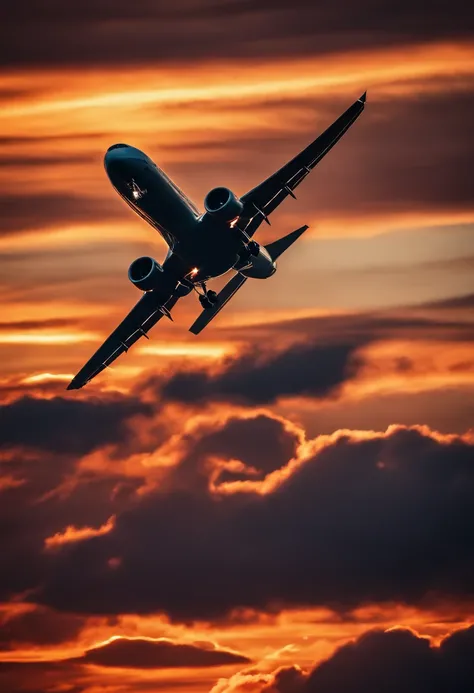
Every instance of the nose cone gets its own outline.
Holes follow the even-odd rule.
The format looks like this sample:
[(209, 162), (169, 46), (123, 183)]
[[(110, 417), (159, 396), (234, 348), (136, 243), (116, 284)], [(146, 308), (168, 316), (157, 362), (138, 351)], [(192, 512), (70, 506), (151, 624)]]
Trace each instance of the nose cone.
[(134, 148), (126, 144), (119, 143), (113, 145), (109, 147), (105, 154), (104, 159), (104, 164), (107, 170), (112, 166), (132, 157), (133, 156)]
[(107, 153), (117, 149), (126, 148), (130, 147), (129, 146), (129, 145), (121, 143), (117, 143), (112, 145), (108, 148)]
[(106, 168), (111, 164), (122, 162), (126, 160), (136, 160), (145, 161), (147, 158), (143, 152), (135, 147), (122, 143), (118, 143), (109, 147), (104, 157), (104, 161)]
[(107, 174), (113, 185), (117, 187), (123, 179), (127, 182), (132, 178), (142, 172), (147, 160), (146, 155), (138, 149), (132, 146), (122, 143), (118, 143), (109, 147), (104, 157), (104, 166)]

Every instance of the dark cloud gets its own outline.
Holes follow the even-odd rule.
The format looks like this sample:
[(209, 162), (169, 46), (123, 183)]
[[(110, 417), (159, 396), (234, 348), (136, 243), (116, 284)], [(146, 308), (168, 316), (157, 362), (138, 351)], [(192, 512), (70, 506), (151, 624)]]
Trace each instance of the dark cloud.
[(215, 399), (239, 402), (249, 405), (267, 404), (275, 401), (279, 398), (292, 396), (325, 397), (336, 394), (339, 387), (347, 380), (355, 375), (360, 364), (355, 358), (355, 353), (361, 344), (358, 340), (350, 343), (316, 344), (297, 344), (283, 351), (273, 354), (265, 354), (256, 349), (227, 362), (225, 367), (217, 376), (204, 371), (196, 371), (178, 372), (170, 377), (162, 387), (161, 394), (165, 399), (191, 403)]
[(79, 140), (84, 141), (99, 139), (107, 139), (110, 135), (98, 132), (97, 133), (85, 132), (75, 132), (66, 134), (43, 134), (39, 136), (34, 134), (30, 135), (0, 135), (0, 146), (7, 147), (26, 144), (30, 145), (34, 148), (38, 145), (43, 145), (50, 142), (55, 143), (59, 142), (66, 144)]
[[(271, 472), (284, 466), (295, 456), (301, 437), (296, 431), (284, 426), (283, 422), (266, 414), (262, 414), (247, 418), (232, 417), (221, 426), (204, 425), (184, 438), (187, 448), (187, 452), (177, 465), (162, 479), (160, 488), (165, 488), (169, 490), (188, 489), (206, 492), (211, 478), (214, 484), (218, 485), (224, 482), (248, 479), (256, 480), (262, 479)], [(235, 460), (243, 465), (237, 470), (234, 465)]]
[[(0, 661), (0, 690), (10, 693), (42, 693), (62, 688), (66, 683), (68, 693), (80, 693), (89, 689), (95, 677), (89, 681), (87, 675), (90, 670), (88, 665), (108, 668), (129, 669), (155, 671), (180, 668), (199, 669), (249, 664), (250, 660), (245, 656), (228, 650), (215, 648), (212, 643), (183, 644), (165, 640), (152, 640), (136, 638), (121, 638), (88, 650), (81, 656), (60, 661)], [(186, 680), (152, 680), (150, 690), (172, 690), (175, 686), (186, 685)], [(130, 684), (120, 681), (120, 687), (125, 691), (136, 691), (136, 681)], [(140, 690), (149, 690), (145, 682), (144, 687), (140, 686)]]
[(0, 635), (0, 647), (7, 649), (14, 648), (19, 645), (53, 645), (69, 641), (76, 637), (86, 623), (84, 617), (73, 614), (62, 613), (42, 607), (34, 607), (32, 610), (12, 616), (1, 624)]
[[(128, 503), (143, 480), (140, 476), (130, 478), (111, 468), (107, 474), (92, 469), (77, 471), (77, 463), (80, 456), (109, 443), (116, 445), (119, 450), (128, 450), (129, 441), (134, 438), (136, 450), (141, 448), (128, 423), (136, 415), (150, 416), (151, 408), (132, 398), (73, 400), (57, 397), (50, 399), (23, 398), (0, 406), (0, 446), (2, 453), (0, 464), (0, 479), (10, 482), (1, 490), (0, 525), (2, 568), (0, 575), (0, 601), (40, 584), (50, 564), (49, 552), (45, 551), (45, 540), (71, 526), (97, 528), (101, 526), (116, 512)], [(32, 620), (44, 617), (38, 614), (24, 617)]]
[[(346, 611), (366, 602), (399, 601), (414, 604), (473, 595), (474, 561), (473, 557), (474, 519), (471, 500), (474, 489), (474, 447), (459, 439), (440, 441), (420, 431), (399, 428), (383, 436), (374, 434), (363, 439), (344, 437), (333, 442), (293, 472), (275, 491), (263, 495), (247, 492), (219, 498), (203, 489), (151, 493), (118, 516), (114, 531), (84, 542), (57, 558), (40, 600), (61, 609), (107, 613), (117, 611), (146, 612), (163, 609), (175, 619), (218, 618), (239, 606), (265, 609), (273, 604), (329, 606)], [(104, 556), (119, 555), (123, 562), (117, 570), (104, 572)]]
[(111, 667), (146, 669), (157, 668), (198, 667), (207, 667), (249, 663), (250, 660), (245, 656), (225, 650), (215, 649), (211, 643), (205, 648), (190, 644), (180, 644), (165, 640), (157, 640), (120, 638), (102, 646), (87, 650), (83, 657), (77, 660), (89, 664)]
[(427, 13), (423, 2), (385, 2), (382, 7), (365, 0), (355, 5), (345, 0), (315, 4), (307, 0), (298, 0), (290, 6), (284, 2), (270, 0), (218, 1), (182, 0), (175, 6), (146, 1), (134, 6), (120, 0), (112, 6), (104, 0), (95, 2), (87, 0), (78, 7), (56, 1), (46, 4), (30, 0), (21, 4), (21, 10), (13, 5), (3, 7), (0, 16), (3, 30), (0, 35), (0, 62), (6, 66), (31, 65), (35, 66), (106, 64), (127, 65), (152, 61), (156, 63), (193, 59), (279, 57), (386, 46), (401, 43), (470, 38), (474, 23), (473, 13), (459, 0), (453, 0), (447, 12), (444, 0), (433, 1)]
[[(277, 339), (281, 340), (291, 337), (328, 345), (339, 342), (367, 344), (377, 341), (386, 341), (402, 339), (422, 340), (426, 342), (468, 342), (474, 340), (474, 327), (470, 314), (470, 298), (462, 296), (444, 301), (391, 308), (334, 314), (288, 320), (251, 326), (253, 340), (258, 343), (271, 343)], [(222, 328), (221, 335), (236, 334), (232, 328)], [(459, 312), (454, 312), (454, 307), (459, 307)]]
[(26, 661), (0, 661), (0, 690), (4, 693), (46, 693), (68, 680), (71, 684), (66, 693), (82, 693), (86, 690), (83, 685), (75, 686), (72, 682), (80, 673), (80, 667), (70, 662)]
[(259, 472), (256, 478), (261, 478), (276, 469), (283, 467), (295, 455), (300, 439), (296, 432), (285, 428), (280, 420), (274, 419), (267, 415), (259, 415), (254, 417), (244, 419), (236, 417), (229, 419), (223, 427), (219, 429), (201, 437), (195, 449), (195, 454), (207, 456), (217, 455), (227, 459), (236, 459)]
[(131, 434), (127, 426), (127, 420), (137, 415), (151, 415), (152, 411), (151, 407), (136, 399), (99, 400), (101, 399), (79, 400), (56, 397), (52, 399), (38, 399), (30, 397), (24, 397), (10, 403), (0, 405), (0, 446), (6, 448), (15, 446), (30, 447), (58, 453), (77, 454), (84, 454), (96, 447), (109, 443), (120, 444)]
[[(474, 152), (463, 136), (469, 127), (469, 115), (474, 105), (474, 92), (465, 90), (446, 100), (445, 94), (439, 94), (420, 96), (414, 95), (398, 100), (393, 100), (372, 104), (358, 124), (358, 136), (349, 138), (344, 143), (345, 151), (336, 154), (340, 162), (353, 160), (352, 172), (357, 169), (357, 183), (349, 170), (345, 172), (337, 165), (338, 159), (328, 159), (327, 167), (337, 167), (338, 185), (326, 191), (324, 181), (322, 193), (330, 194), (327, 204), (331, 206), (331, 198), (342, 189), (344, 193), (342, 203), (345, 208), (354, 211), (367, 208), (369, 200), (373, 210), (381, 210), (391, 206), (394, 210), (407, 207), (411, 210), (430, 208), (434, 210), (449, 206), (457, 210), (472, 208), (472, 191), (468, 177), (469, 164)], [(442, 148), (439, 144), (446, 132), (450, 133), (449, 144)], [(352, 186), (346, 184), (351, 180), (355, 181)]]
[(43, 329), (53, 328), (53, 329), (65, 327), (78, 326), (79, 320), (67, 318), (47, 318), (42, 320), (14, 321), (8, 321), (0, 322), (0, 332), (22, 331), (24, 330), (31, 331)]
[[(46, 550), (45, 539), (64, 532), (67, 528), (98, 528), (105, 524), (114, 514), (131, 502), (137, 489), (143, 482), (142, 478), (130, 478), (117, 473), (106, 476), (91, 472), (82, 473), (75, 485), (68, 489), (68, 483), (75, 470), (75, 460), (63, 455), (53, 457), (44, 454), (38, 457), (28, 458), (14, 457), (2, 464), (1, 475), (6, 474), (17, 483), (2, 489), (0, 509), (0, 547), (2, 558), (2, 570), (0, 574), (0, 600), (7, 600), (27, 590), (34, 590), (45, 578), (54, 563), (54, 551)], [(38, 630), (49, 627), (40, 625), (42, 619), (52, 622), (56, 617), (43, 613), (24, 618), (38, 624)], [(19, 624), (12, 622), (13, 634), (24, 631), (21, 620)], [(67, 618), (64, 623), (58, 626), (67, 628)], [(60, 548), (67, 551), (70, 545), (66, 545)], [(105, 564), (109, 558), (114, 556), (106, 556)]]
[[(273, 403), (283, 397), (331, 398), (337, 396), (341, 386), (350, 379), (355, 378), (364, 361), (362, 350), (367, 345), (380, 341), (416, 339), (428, 342), (468, 342), (474, 340), (474, 326), (469, 314), (470, 296), (418, 306), (321, 316), (251, 326), (250, 336), (255, 347), (233, 359), (229, 359), (218, 373), (201, 370), (181, 370), (166, 378), (154, 377), (140, 388), (154, 387), (164, 399), (192, 404), (215, 400), (235, 402), (249, 406)], [(299, 341), (277, 353), (265, 349), (260, 345), (284, 343), (289, 339)], [(235, 328), (223, 328), (221, 334), (235, 336)], [(448, 307), (462, 308), (465, 312), (450, 314)], [(409, 363), (401, 360), (398, 365)]]
[(408, 630), (399, 629), (386, 632), (374, 631), (366, 633), (357, 640), (342, 647), (328, 660), (317, 666), (306, 680), (297, 679), (285, 686), (284, 672), (276, 677), (273, 686), (263, 687), (261, 692), (287, 693), (364, 693), (377, 690), (386, 693), (458, 693), (467, 693), (474, 688), (474, 627), (466, 629), (458, 631), (444, 640), (439, 647), (431, 646), (429, 640), (420, 637)]
[[(267, 677), (259, 686), (254, 674), (251, 690), (257, 693), (366, 693), (371, 690), (387, 693), (467, 693), (474, 688), (474, 626), (457, 631), (447, 637), (437, 647), (408, 629), (400, 628), (388, 631), (375, 630), (366, 632), (355, 641), (340, 647), (329, 659), (318, 664), (307, 675), (295, 666), (282, 667), (273, 674), (269, 682)], [(247, 690), (245, 675), (238, 674), (227, 681), (228, 685), (219, 687), (220, 693), (229, 693)], [(237, 682), (241, 676), (241, 685)]]
[[(60, 295), (66, 302), (69, 298), (74, 305), (80, 295), (82, 301), (96, 303), (99, 295), (101, 303), (110, 304), (100, 319), (92, 315), (80, 321), (82, 327), (103, 332), (112, 331), (123, 318), (127, 310), (139, 296), (137, 290), (130, 285), (127, 279), (127, 269), (131, 261), (135, 257), (152, 252), (161, 255), (161, 249), (137, 241), (125, 244), (111, 243), (93, 243), (80, 245), (72, 244), (66, 247), (49, 247), (43, 250), (25, 252), (25, 250), (0, 252), (0, 263), (4, 269), (0, 281), (0, 285), (9, 300), (31, 300), (31, 286), (35, 286), (35, 301), (50, 301), (52, 296)], [(71, 319), (64, 322), (64, 326), (78, 325), (78, 320)], [(45, 321), (44, 327), (54, 327), (54, 318), (51, 323)], [(37, 328), (42, 328), (41, 321), (38, 321)], [(10, 328), (16, 329), (13, 321)]]
[(463, 296), (459, 296), (434, 302), (428, 305), (428, 307), (439, 309), (447, 310), (456, 309), (470, 309), (474, 308), (474, 294), (468, 294)]
[(109, 218), (121, 217), (124, 210), (112, 194), (97, 198), (89, 198), (85, 196), (57, 192), (55, 193), (26, 193), (21, 195), (6, 193), (0, 194), (0, 236), (7, 235), (17, 232), (24, 232), (56, 227), (66, 224), (80, 223), (100, 220), (105, 217)]
[(13, 155), (0, 155), (0, 168), (21, 168), (26, 167), (34, 169), (38, 167), (43, 168), (49, 166), (54, 166), (60, 164), (66, 164), (89, 163), (96, 158), (90, 155), (69, 154), (62, 155)]

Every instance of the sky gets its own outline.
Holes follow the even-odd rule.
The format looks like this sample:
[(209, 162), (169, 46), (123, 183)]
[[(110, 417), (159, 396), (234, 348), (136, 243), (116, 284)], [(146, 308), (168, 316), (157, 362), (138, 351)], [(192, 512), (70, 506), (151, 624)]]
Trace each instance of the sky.
[[(474, 691), (474, 350), (474, 39), (474, 13), (464, 2), (343, 0), (177, 0), (173, 3), (84, 0), (80, 3), (25, 0), (0, 7), (0, 693), (355, 693), (440, 693)], [(140, 297), (127, 278), (128, 265), (142, 254), (164, 260), (165, 242), (120, 200), (105, 175), (102, 156), (111, 143), (125, 142), (143, 149), (202, 208), (206, 192), (221, 184), (243, 195), (307, 145), (367, 89), (366, 111), (298, 189), (298, 201), (287, 199), (256, 238), (265, 243), (308, 223), (310, 231), (284, 256), (271, 280), (249, 282), (198, 338), (187, 331), (201, 309), (194, 295), (179, 301), (172, 323), (165, 321), (81, 391), (65, 391), (67, 383)]]

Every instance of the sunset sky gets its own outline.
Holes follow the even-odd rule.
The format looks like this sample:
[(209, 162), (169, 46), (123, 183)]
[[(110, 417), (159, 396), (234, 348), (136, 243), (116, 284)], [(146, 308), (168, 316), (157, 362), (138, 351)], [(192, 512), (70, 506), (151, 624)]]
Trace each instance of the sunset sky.
[[(461, 2), (342, 0), (239, 0), (113, 1), (26, 0), (1, 4), (0, 26), (0, 693), (287, 693), (454, 693), (474, 690), (474, 142), (474, 11)], [(219, 184), (243, 195), (308, 144), (367, 89), (366, 111), (298, 190), (298, 201), (287, 199), (256, 238), (268, 242), (307, 223), (310, 231), (280, 260), (278, 272), (268, 282), (250, 281), (198, 338), (187, 331), (201, 309), (195, 295), (183, 299), (174, 310), (175, 323), (165, 321), (81, 391), (65, 392), (67, 383), (140, 297), (126, 276), (129, 263), (144, 253), (163, 261), (165, 242), (121, 201), (105, 175), (102, 156), (111, 143), (125, 142), (143, 149), (202, 208), (205, 194)]]

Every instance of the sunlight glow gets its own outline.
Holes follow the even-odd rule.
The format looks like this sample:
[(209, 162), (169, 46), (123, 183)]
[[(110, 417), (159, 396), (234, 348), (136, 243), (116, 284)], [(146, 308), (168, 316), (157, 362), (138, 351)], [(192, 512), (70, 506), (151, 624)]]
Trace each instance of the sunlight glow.
[(221, 358), (224, 356), (232, 354), (235, 350), (235, 346), (230, 344), (208, 343), (190, 344), (192, 343), (156, 343), (142, 346), (137, 351), (144, 355), (171, 357), (206, 358)]
[(78, 342), (91, 341), (98, 339), (97, 334), (85, 332), (81, 333), (43, 333), (26, 332), (22, 333), (12, 333), (0, 334), (0, 344), (37, 345), (62, 345), (73, 344)]
[(23, 379), (22, 382), (25, 384), (32, 384), (40, 382), (49, 381), (63, 381), (67, 382), (71, 380), (74, 376), (74, 374), (62, 374), (44, 373), (40, 373), (35, 375), (29, 376)]
[[(16, 103), (1, 110), (0, 119), (9, 120), (26, 116), (101, 108), (115, 109), (123, 107), (202, 101), (223, 100), (257, 99), (277, 95), (282, 97), (304, 93), (359, 85), (363, 81), (368, 85), (383, 84), (398, 79), (418, 79), (433, 74), (472, 74), (474, 48), (468, 44), (439, 43), (429, 46), (425, 44), (395, 49), (357, 52), (333, 57), (301, 60), (296, 60), (286, 65), (267, 63), (258, 64), (252, 69), (244, 70), (240, 64), (234, 68), (229, 64), (226, 70), (221, 73), (210, 66), (200, 65), (201, 72), (208, 72), (205, 87), (197, 80), (190, 79), (187, 72), (174, 72), (174, 87), (168, 78), (169, 87), (164, 83), (161, 89), (134, 88), (128, 83), (122, 87), (123, 91), (108, 92), (103, 89), (106, 83), (119, 84), (105, 72), (94, 87), (97, 93), (65, 96), (58, 94), (56, 98), (36, 100), (26, 103)], [(145, 86), (151, 82), (145, 77), (149, 71), (145, 67), (141, 81), (140, 71), (134, 70), (135, 82)], [(71, 86), (79, 88), (75, 75), (71, 73)], [(83, 79), (83, 87), (91, 89), (92, 85)]]

